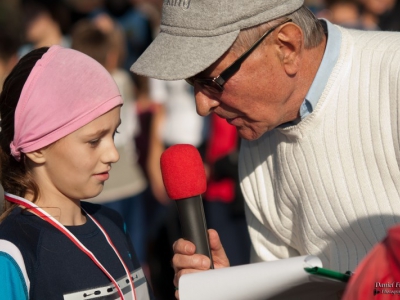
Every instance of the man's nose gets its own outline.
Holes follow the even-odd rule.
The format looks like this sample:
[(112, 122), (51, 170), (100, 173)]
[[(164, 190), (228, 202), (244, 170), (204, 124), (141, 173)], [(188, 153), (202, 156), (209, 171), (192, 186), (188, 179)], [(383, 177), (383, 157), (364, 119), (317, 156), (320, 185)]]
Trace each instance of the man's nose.
[(196, 90), (195, 93), (196, 109), (198, 114), (203, 117), (208, 115), (220, 104), (218, 100), (209, 96), (201, 91), (202, 90)]

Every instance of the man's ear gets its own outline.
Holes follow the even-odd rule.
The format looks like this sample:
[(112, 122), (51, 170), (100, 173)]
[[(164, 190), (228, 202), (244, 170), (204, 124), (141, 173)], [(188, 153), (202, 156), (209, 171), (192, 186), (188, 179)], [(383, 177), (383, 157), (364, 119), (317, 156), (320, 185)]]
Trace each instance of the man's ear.
[(25, 154), (31, 161), (37, 164), (43, 164), (46, 160), (44, 153), (44, 149), (38, 149), (40, 150), (33, 151)]
[(298, 71), (300, 67), (300, 62), (302, 53), (304, 49), (304, 36), (302, 31), (300, 27), (296, 24), (289, 22), (280, 27), (277, 32), (275, 40), (278, 46), (279, 55), (283, 66), (285, 70), (288, 75), (295, 75)]

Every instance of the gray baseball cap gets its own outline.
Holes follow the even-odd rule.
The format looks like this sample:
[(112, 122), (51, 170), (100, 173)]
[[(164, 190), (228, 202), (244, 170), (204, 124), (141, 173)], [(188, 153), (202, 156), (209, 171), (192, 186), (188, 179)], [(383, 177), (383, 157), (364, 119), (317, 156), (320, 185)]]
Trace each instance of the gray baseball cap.
[(131, 71), (140, 75), (165, 80), (176, 80), (188, 78), (205, 70), (223, 55), (232, 45), (236, 39), (241, 29), (248, 28), (280, 17), (291, 13), (300, 8), (305, 0), (180, 0), (164, 0), (160, 31), (152, 43), (131, 67)]

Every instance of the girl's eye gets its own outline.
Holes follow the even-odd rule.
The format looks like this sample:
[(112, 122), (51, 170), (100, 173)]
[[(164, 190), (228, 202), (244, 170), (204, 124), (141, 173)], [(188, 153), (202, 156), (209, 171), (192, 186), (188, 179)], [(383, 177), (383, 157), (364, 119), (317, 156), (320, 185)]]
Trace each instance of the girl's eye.
[(116, 130), (113, 135), (113, 139), (115, 136), (115, 135), (121, 133), (117, 130)]
[(100, 139), (94, 139), (96, 140), (92, 140), (88, 142), (91, 146), (96, 146), (100, 141)]

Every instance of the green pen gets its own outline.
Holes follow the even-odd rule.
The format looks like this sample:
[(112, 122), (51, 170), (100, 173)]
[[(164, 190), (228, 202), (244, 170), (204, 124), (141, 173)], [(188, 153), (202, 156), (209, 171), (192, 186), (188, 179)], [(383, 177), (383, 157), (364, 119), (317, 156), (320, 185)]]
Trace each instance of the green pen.
[(329, 278), (338, 280), (344, 282), (348, 282), (350, 278), (351, 277), (350, 272), (342, 273), (328, 269), (317, 267), (314, 267), (310, 268), (305, 268), (303, 269), (309, 273)]

